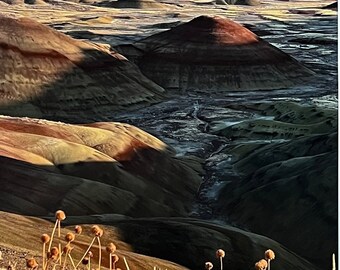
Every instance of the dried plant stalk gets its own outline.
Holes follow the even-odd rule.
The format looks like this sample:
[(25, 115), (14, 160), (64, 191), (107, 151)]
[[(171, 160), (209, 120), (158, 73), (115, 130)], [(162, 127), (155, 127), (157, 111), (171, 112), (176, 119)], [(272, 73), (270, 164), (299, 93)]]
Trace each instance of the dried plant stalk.
[(123, 259), (127, 270), (130, 270), (129, 266), (125, 257), (124, 255), (123, 258)]
[(94, 237), (88, 248), (85, 252), (84, 254), (77, 264), (76, 267), (77, 268), (85, 257), (91, 248), (93, 244), (96, 239), (96, 237)]
[(101, 245), (100, 238), (98, 235), (97, 239), (98, 243), (98, 247), (99, 251), (98, 249), (99, 253), (98, 263), (99, 267), (98, 265), (99, 270), (101, 269)]
[(51, 237), (48, 248), (48, 252), (50, 252), (52, 245), (53, 239), (55, 232), (56, 229), (58, 224), (58, 218), (55, 223), (54, 227), (51, 234)]

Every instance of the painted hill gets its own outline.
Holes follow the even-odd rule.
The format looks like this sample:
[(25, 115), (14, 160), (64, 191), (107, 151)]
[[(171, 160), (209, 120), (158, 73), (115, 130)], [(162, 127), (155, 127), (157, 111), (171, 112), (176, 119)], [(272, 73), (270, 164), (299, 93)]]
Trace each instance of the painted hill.
[(121, 109), (125, 110), (132, 106), (141, 106), (160, 101), (164, 90), (160, 87), (142, 75), (138, 68), (121, 55), (111, 51), (105, 46), (77, 40), (30, 19), (25, 18), (17, 19), (0, 16), (0, 55), (1, 59), (0, 74), (1, 83), (0, 88), (0, 113), (15, 116), (25, 116), (72, 121), (77, 122), (89, 121), (93, 119), (105, 119), (105, 115), (112, 115), (113, 111)]
[(221, 17), (214, 17), (200, 16), (189, 22), (152, 36), (134, 44), (139, 50), (143, 51), (143, 55), (137, 62), (143, 73), (157, 83), (167, 89), (182, 91), (201, 91), (211, 93), (223, 91), (234, 91), (265, 90), (289, 87), (302, 82), (313, 73), (287, 54), (263, 40), (243, 26), (231, 20)]
[(185, 216), (190, 210), (196, 191), (201, 180), (199, 175), (200, 165), (197, 160), (183, 159), (176, 158), (173, 151), (166, 146), (163, 142), (137, 128), (126, 124), (116, 123), (95, 123), (84, 126), (79, 126), (33, 119), (0, 117), (0, 172), (0, 185), (2, 186), (0, 200), (1, 210), (33, 215), (46, 215), (57, 208), (62, 208), (70, 214), (78, 215), (108, 213), (112, 212), (136, 217), (155, 216)]

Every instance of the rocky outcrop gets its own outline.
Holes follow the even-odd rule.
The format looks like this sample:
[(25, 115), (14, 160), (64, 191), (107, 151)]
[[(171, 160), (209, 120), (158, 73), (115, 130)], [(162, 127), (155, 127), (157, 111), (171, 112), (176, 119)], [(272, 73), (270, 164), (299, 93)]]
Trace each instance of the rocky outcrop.
[(138, 49), (143, 51), (144, 55), (139, 59), (138, 64), (144, 74), (157, 83), (167, 89), (182, 91), (199, 91), (213, 93), (217, 91), (264, 90), (289, 87), (304, 81), (313, 73), (290, 56), (266, 42), (244, 27), (237, 23), (222, 17), (211, 17), (201, 16), (189, 22), (166, 31), (152, 36), (134, 44)]
[[(337, 110), (329, 108), (324, 108), (314, 105), (301, 105), (291, 102), (277, 102), (246, 106), (242, 109), (251, 110), (264, 115), (269, 119), (256, 120), (249, 120), (220, 129), (216, 132), (234, 140), (227, 152), (233, 157), (233, 168), (239, 179), (231, 182), (224, 187), (220, 194), (216, 207), (217, 215), (223, 215), (231, 222), (257, 233), (265, 235), (280, 242), (317, 265), (322, 266), (330, 262), (331, 254), (337, 250), (337, 241), (334, 237), (337, 233), (337, 178), (337, 148)], [(296, 228), (305, 228), (300, 231)]]
[(161, 101), (163, 89), (142, 75), (138, 68), (121, 55), (111, 51), (105, 46), (73, 39), (33, 20), (24, 18), (16, 19), (0, 16), (0, 56), (1, 62), (0, 71), (0, 78), (2, 82), (0, 86), (0, 113), (17, 116), (29, 116), (53, 119), (63, 119), (69, 121), (89, 121), (93, 119), (105, 119), (105, 115), (112, 115), (112, 111), (133, 106), (139, 106)]
[(199, 175), (200, 169), (199, 161), (192, 159), (179, 159), (175, 157), (173, 151), (162, 142), (154, 137), (130, 125), (117, 123), (95, 123), (84, 126), (69, 125), (41, 120), (0, 117), (0, 172), (0, 185), (2, 186), (0, 200), (1, 210), (33, 215), (46, 215), (58, 208), (62, 208), (71, 214), (78, 215), (86, 214), (113, 213), (139, 217), (148, 216), (184, 216), (189, 212), (197, 189), (201, 179)]

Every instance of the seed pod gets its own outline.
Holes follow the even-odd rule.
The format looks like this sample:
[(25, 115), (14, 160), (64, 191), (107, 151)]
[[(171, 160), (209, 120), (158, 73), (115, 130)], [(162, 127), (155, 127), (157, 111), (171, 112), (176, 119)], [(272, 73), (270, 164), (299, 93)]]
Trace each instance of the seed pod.
[(107, 252), (112, 254), (116, 251), (116, 247), (113, 243), (109, 243), (109, 244), (106, 248), (106, 250)]
[(205, 269), (207, 270), (211, 270), (213, 268), (213, 264), (210, 262), (206, 262), (205, 265)]
[(42, 234), (41, 239), (42, 242), (44, 243), (48, 243), (50, 240), (50, 236), (47, 234)]
[(35, 259), (33, 258), (30, 258), (26, 259), (26, 264), (27, 268), (32, 269), (34, 269), (38, 267), (38, 265)]
[(87, 265), (89, 262), (89, 257), (85, 257), (82, 261), (83, 266), (84, 265)]
[(70, 253), (73, 248), (68, 244), (63, 248), (63, 251), (66, 255), (69, 251)]
[(91, 231), (95, 236), (100, 237), (103, 235), (103, 231), (98, 225), (94, 225), (93, 227), (92, 225)]
[(267, 261), (263, 259), (262, 259), (255, 264), (255, 269), (258, 270), (266, 270), (267, 266), (268, 266)]
[(57, 220), (61, 221), (66, 219), (66, 216), (64, 212), (65, 211), (59, 210), (57, 212), (56, 210), (55, 216)]
[(76, 225), (75, 228), (75, 233), (77, 234), (81, 234), (82, 232), (82, 227), (80, 225)]
[(72, 232), (68, 232), (65, 236), (65, 240), (68, 242), (70, 242), (74, 241), (75, 237), (75, 236)]
[(52, 247), (50, 251), (51, 255), (58, 255), (59, 254), (59, 250), (58, 247)]
[(270, 260), (276, 259), (275, 258), (275, 254), (271, 249), (267, 249), (269, 250), (265, 251), (265, 259)]
[(218, 249), (216, 252), (216, 257), (219, 258), (224, 258), (225, 256), (225, 251), (221, 249)]

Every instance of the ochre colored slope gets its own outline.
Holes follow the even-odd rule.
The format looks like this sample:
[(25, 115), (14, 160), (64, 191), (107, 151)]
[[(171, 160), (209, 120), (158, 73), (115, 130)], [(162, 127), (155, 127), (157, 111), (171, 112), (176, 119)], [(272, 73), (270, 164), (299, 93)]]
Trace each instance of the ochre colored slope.
[(116, 123), (96, 123), (86, 126), (72, 125), (35, 119), (21, 118), (0, 117), (0, 137), (1, 169), (0, 182), (3, 186), (1, 200), (1, 209), (25, 214), (44, 215), (57, 207), (62, 207), (71, 214), (118, 213), (133, 216), (156, 216), (185, 215), (190, 211), (193, 200), (200, 181), (199, 173), (190, 167), (187, 161), (175, 158), (173, 151), (162, 142), (154, 137), (139, 129), (126, 124)]

